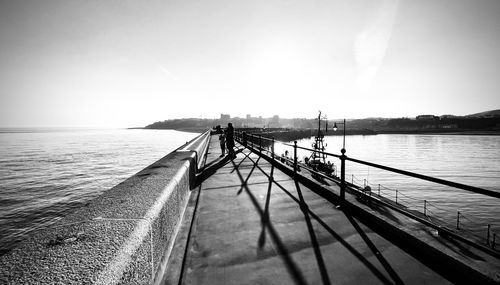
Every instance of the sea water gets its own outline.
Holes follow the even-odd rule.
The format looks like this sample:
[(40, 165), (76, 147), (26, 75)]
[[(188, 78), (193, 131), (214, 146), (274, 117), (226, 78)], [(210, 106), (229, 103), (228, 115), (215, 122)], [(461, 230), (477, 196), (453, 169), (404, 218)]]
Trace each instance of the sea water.
[[(15, 241), (23, 238), (32, 230), (48, 226), (74, 208), (86, 203), (177, 148), (199, 134), (165, 130), (85, 130), (57, 129), (7, 130), (0, 130), (0, 253), (5, 252)], [(346, 136), (346, 155), (353, 158), (495, 191), (500, 191), (500, 136), (436, 135), (371, 135), (371, 136)], [(361, 186), (369, 185), (374, 193), (380, 193), (404, 206), (423, 212), (425, 204), (427, 215), (445, 220), (451, 228), (456, 226), (457, 215), (460, 217), (459, 226), (480, 235), (486, 235), (487, 224), (492, 224), (492, 231), (500, 234), (500, 200), (412, 178), (346, 161), (346, 180)], [(339, 154), (343, 142), (341, 136), (325, 136), (325, 142), (328, 152)], [(276, 153), (282, 154), (287, 148), (292, 155), (294, 150), (279, 142), (276, 146)], [(314, 138), (297, 141), (299, 146), (310, 148)], [(298, 149), (298, 156), (302, 161), (310, 152)], [(337, 158), (329, 158), (339, 169), (340, 163)]]
[(8, 249), (17, 240), (21, 239), (34, 229), (48, 226), (74, 208), (86, 203), (174, 150), (199, 134), (165, 130), (123, 129), (77, 129), (0, 129), (0, 254)]

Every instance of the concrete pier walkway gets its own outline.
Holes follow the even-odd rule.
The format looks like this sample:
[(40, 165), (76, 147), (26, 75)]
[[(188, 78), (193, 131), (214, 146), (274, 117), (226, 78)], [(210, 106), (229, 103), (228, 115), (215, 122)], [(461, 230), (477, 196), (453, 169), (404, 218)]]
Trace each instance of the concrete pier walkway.
[(237, 143), (237, 158), (221, 157), (217, 136), (212, 136), (204, 171), (197, 187), (193, 191), (172, 251), (160, 284), (449, 284), (450, 281), (397, 246), (372, 230), (357, 218), (335, 206), (254, 153)]

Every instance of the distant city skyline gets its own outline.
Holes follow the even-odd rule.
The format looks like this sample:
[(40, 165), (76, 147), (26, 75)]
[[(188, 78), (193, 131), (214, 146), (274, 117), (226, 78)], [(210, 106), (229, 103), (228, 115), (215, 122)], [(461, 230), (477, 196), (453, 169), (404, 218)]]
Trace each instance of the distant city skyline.
[(313, 1), (236, 1), (224, 0), (196, 2), (151, 0), (146, 3), (134, 1), (34, 0), (16, 1), (0, 0), (0, 127), (127, 127), (144, 126), (156, 121), (179, 118), (218, 118), (222, 112), (243, 118), (248, 114), (258, 114), (268, 118), (277, 115), (283, 118), (314, 118), (321, 109), (329, 118), (410, 117), (426, 114), (441, 115), (449, 114), (461, 116), (500, 108), (500, 0), (447, 0), (425, 1), (393, 0)]
[[(419, 114), (415, 116), (411, 116), (389, 117), (381, 117), (383, 116), (375, 117), (351, 118), (348, 119), (356, 119), (379, 118), (415, 118), (421, 116), (435, 116), (439, 117), (441, 116), (445, 117), (450, 116), (457, 116), (457, 117), (461, 116), (476, 115), (481, 113), (494, 113), (493, 116), (500, 116), (500, 109), (496, 109), (494, 110), (485, 110), (484, 112), (480, 112), (461, 115), (451, 114), (450, 113), (444, 114), (433, 114), (427, 113)], [(220, 113), (220, 116), (214, 119), (224, 119), (225, 120), (233, 118), (238, 118), (242, 119), (249, 118), (271, 118), (277, 116), (278, 118), (295, 119), (305, 118), (307, 119), (316, 118), (319, 114), (320, 109), (315, 116), (301, 117), (283, 117), (278, 114), (275, 114), (267, 117), (257, 114), (246, 114), (243, 116), (234, 116), (229, 113)], [(329, 117), (328, 115), (322, 112), (321, 116), (331, 119), (341, 119), (340, 117), (338, 118)], [(184, 118), (171, 118), (174, 119), (186, 119)], [(214, 118), (203, 118), (206, 119), (212, 119)], [(488, 114), (489, 117), (492, 114)]]

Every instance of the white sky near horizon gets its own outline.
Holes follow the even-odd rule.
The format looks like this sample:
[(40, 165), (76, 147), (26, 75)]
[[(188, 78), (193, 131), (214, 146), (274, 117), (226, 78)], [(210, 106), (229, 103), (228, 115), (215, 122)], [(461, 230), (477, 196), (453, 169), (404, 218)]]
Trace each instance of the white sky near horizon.
[(422, 114), (447, 114), (464, 115), (500, 108), (500, 0), (420, 0), (285, 1), (271, 0), (240, 1), (230, 0), (197, 1), (77, 0), (0, 0), (0, 127), (134, 127), (174, 118), (218, 118), (222, 112), (241, 117), (247, 115), (270, 117), (276, 114), (285, 118), (315, 118), (319, 109), (330, 118), (410, 117)]

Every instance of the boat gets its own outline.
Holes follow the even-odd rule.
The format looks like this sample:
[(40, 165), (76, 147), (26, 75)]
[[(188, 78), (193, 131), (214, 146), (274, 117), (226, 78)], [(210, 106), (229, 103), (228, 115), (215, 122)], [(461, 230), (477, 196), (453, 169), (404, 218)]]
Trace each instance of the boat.
[[(337, 177), (336, 166), (331, 162), (327, 159), (327, 155), (325, 154), (326, 146), (327, 146), (324, 142), (324, 134), (321, 130), (321, 111), (319, 111), (318, 120), (318, 127), (314, 142), (312, 144), (313, 149), (310, 156), (305, 159), (305, 163), (308, 167), (329, 177)], [(327, 133), (328, 129), (327, 121), (326, 120), (325, 129), (325, 133)]]

